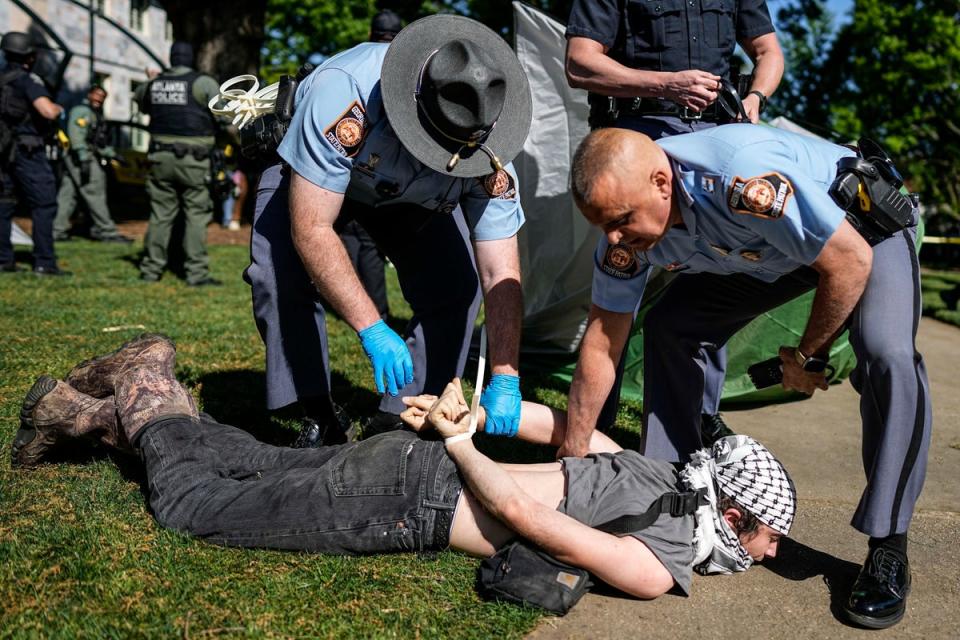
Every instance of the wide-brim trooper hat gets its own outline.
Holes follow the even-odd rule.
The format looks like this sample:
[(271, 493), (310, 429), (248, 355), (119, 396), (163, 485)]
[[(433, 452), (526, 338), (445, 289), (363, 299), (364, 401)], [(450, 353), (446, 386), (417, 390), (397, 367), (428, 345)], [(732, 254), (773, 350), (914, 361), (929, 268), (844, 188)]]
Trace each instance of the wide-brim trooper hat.
[(381, 70), (381, 91), (387, 118), (405, 149), (425, 165), (441, 173), (458, 177), (477, 177), (495, 172), (519, 154), (529, 130), (532, 116), (532, 101), (528, 80), (515, 54), (501, 36), (480, 23), (461, 16), (435, 15), (415, 21), (402, 30), (390, 44)]

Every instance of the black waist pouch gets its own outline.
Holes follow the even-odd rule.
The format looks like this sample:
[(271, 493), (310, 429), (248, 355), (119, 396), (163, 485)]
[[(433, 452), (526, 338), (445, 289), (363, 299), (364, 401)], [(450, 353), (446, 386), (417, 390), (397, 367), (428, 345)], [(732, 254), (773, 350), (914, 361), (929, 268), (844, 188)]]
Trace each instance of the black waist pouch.
[(560, 562), (548, 554), (519, 540), (503, 547), (494, 555), (482, 561), (478, 573), (478, 589), (481, 595), (487, 598), (511, 603), (532, 605), (563, 616), (579, 601), (592, 585), (588, 571)]

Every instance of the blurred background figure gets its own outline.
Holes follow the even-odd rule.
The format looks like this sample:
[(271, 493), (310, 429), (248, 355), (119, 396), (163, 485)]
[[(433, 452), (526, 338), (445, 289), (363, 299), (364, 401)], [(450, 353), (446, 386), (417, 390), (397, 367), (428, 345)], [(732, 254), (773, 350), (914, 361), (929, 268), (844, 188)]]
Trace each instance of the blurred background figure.
[(70, 149), (64, 160), (64, 174), (57, 197), (57, 214), (54, 224), (54, 238), (57, 242), (70, 240), (71, 219), (79, 203), (83, 203), (91, 218), (90, 238), (95, 241), (129, 243), (131, 239), (120, 234), (109, 212), (106, 194), (106, 164), (117, 155), (110, 144), (102, 110), (108, 92), (97, 84), (91, 86), (84, 101), (71, 109), (67, 119), (67, 133), (70, 143)]
[(136, 97), (142, 112), (150, 115), (149, 131), (151, 136), (149, 159), (151, 166), (146, 189), (150, 200), (150, 218), (144, 245), (145, 255), (140, 265), (141, 279), (148, 282), (159, 281), (167, 265), (169, 245), (174, 224), (182, 209), (184, 220), (183, 247), (187, 285), (204, 286), (223, 284), (210, 275), (206, 239), (207, 227), (213, 216), (213, 203), (208, 183), (211, 175), (211, 156), (215, 142), (216, 122), (207, 107), (209, 100), (218, 94), (219, 86), (216, 80), (193, 69), (194, 59), (193, 47), (187, 42), (177, 41), (170, 48), (170, 67), (137, 90)]
[(14, 189), (18, 189), (32, 217), (34, 273), (40, 275), (69, 275), (58, 267), (53, 244), (53, 224), (56, 213), (56, 184), (54, 174), (46, 155), (45, 138), (54, 131), (53, 122), (61, 116), (63, 108), (54, 102), (42, 80), (31, 72), (36, 62), (36, 49), (28, 34), (9, 30), (0, 41), (6, 64), (0, 75), (0, 274), (18, 271), (10, 237), (12, 220), (16, 205)]
[(233, 185), (233, 187), (225, 199), (222, 204), (222, 226), (232, 231), (240, 230), (241, 226), (241, 219), (248, 192), (248, 180), (244, 172), (239, 167), (229, 171), (230, 179)]

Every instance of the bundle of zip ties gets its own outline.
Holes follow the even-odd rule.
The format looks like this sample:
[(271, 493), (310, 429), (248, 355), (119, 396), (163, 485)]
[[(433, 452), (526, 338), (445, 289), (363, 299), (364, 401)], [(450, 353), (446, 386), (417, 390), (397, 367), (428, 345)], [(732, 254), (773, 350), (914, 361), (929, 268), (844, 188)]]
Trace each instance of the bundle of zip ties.
[[(260, 89), (258, 77), (250, 74), (244, 74), (233, 77), (220, 85), (219, 93), (209, 101), (208, 108), (215, 115), (232, 118), (232, 124), (241, 129), (264, 115), (274, 112), (278, 90), (279, 83), (274, 83)], [(247, 89), (239, 88), (234, 86), (247, 82), (253, 83), (251, 87)]]

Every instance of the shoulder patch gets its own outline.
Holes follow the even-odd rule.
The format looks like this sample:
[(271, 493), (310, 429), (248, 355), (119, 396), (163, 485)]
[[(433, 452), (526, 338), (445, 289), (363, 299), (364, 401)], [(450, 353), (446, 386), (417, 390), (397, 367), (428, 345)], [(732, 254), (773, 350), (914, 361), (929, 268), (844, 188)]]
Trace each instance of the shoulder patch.
[(485, 191), (491, 199), (513, 199), (516, 195), (516, 186), (512, 175), (503, 168), (495, 172), (479, 178)]
[(88, 123), (88, 122), (85, 118), (81, 117), (76, 119), (75, 123), (80, 127), (86, 127)]
[(635, 276), (638, 271), (638, 261), (634, 251), (624, 244), (616, 244), (608, 247), (605, 253), (601, 266), (602, 271), (613, 277), (621, 279), (629, 279)]
[(359, 101), (354, 101), (347, 110), (324, 131), (324, 137), (340, 154), (346, 157), (353, 157), (361, 146), (367, 132), (366, 125), (365, 111)]
[(776, 172), (745, 179), (738, 176), (734, 178), (730, 188), (728, 203), (733, 212), (778, 220), (783, 216), (788, 199), (793, 193), (793, 187), (789, 180)]

